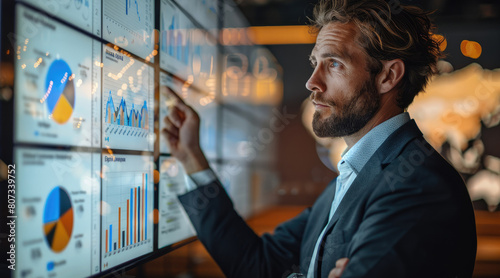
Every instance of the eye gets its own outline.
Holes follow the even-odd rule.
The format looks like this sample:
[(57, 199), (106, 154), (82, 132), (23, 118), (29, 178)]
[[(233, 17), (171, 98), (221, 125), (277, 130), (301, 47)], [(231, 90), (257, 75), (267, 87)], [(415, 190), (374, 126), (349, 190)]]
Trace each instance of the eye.
[(336, 61), (332, 61), (330, 66), (334, 68), (336, 68), (340, 66), (340, 63)]

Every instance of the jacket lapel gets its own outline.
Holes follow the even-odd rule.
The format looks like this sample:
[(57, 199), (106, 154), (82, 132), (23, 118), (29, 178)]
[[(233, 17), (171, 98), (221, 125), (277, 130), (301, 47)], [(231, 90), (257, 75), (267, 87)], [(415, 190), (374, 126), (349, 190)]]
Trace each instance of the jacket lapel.
[(337, 177), (327, 186), (328, 193), (327, 191), (324, 201), (319, 204), (317, 214), (312, 214), (313, 219), (309, 220), (310, 222), (314, 221), (316, 223), (312, 225), (311, 224), (312, 230), (309, 237), (305, 238), (306, 242), (303, 243), (303, 254), (306, 254), (305, 259), (301, 265), (302, 269), (300, 270), (304, 273), (308, 272), (309, 265), (311, 261), (314, 249), (317, 241), (323, 229), (327, 225), (331, 205), (333, 201), (335, 194), (336, 183)]
[(315, 210), (311, 212), (311, 219), (309, 220), (311, 229), (308, 233), (308, 237), (304, 237), (304, 241), (302, 244), (302, 254), (305, 254), (301, 260), (301, 272), (305, 273), (308, 271), (311, 261), (314, 249), (319, 236), (328, 222), (328, 215), (330, 212), (330, 207), (332, 203), (335, 196), (335, 188), (337, 184), (337, 177), (330, 182), (326, 189), (325, 196), (321, 196), (320, 198), (325, 198), (322, 200), (318, 200), (318, 205), (312, 209)]

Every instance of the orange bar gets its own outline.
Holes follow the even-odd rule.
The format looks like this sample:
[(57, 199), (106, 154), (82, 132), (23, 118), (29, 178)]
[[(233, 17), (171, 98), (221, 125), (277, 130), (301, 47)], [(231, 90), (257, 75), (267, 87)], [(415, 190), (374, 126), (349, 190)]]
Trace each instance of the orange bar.
[[(314, 44), (316, 40), (316, 35), (311, 33), (309, 26), (301, 25), (296, 25), (294, 26), (256, 26), (247, 28), (247, 35), (254, 44), (266, 45), (285, 44)], [(223, 30), (223, 40), (234, 45), (241, 44), (237, 42), (234, 30), (226, 29), (230, 31)]]
[(121, 207), (119, 207), (118, 214), (119, 212), (118, 219), (118, 249), (122, 248), (121, 247)]
[(142, 201), (141, 203), (142, 211), (141, 213), (143, 217), (142, 216), (141, 227), (141, 241), (145, 240), (144, 239), (144, 228), (145, 218), (146, 216), (144, 208), (145, 194), (145, 186), (144, 182), (145, 178), (144, 173), (142, 173), (142, 197)]
[(126, 235), (127, 247), (129, 244), (129, 235), (130, 237), (129, 232), (129, 199), (127, 199), (127, 220), (126, 229), (127, 233), (126, 231)]
[(109, 252), (108, 251), (108, 231), (106, 228), (106, 246), (105, 244), (106, 248), (105, 251), (106, 249), (105, 253)]
[[(137, 213), (135, 213), (134, 222), (134, 243), (136, 243), (136, 239), (137, 239), (136, 235), (137, 227)], [(137, 212), (137, 188), (134, 188), (134, 212)]]

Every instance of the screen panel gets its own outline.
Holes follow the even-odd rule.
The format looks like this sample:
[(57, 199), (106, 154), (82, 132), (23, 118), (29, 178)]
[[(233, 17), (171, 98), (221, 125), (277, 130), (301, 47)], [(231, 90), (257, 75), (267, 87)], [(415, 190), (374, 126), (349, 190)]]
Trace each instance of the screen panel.
[(104, 39), (144, 59), (154, 61), (152, 54), (154, 49), (154, 0), (105, 0), (103, 3), (102, 27), (103, 25), (103, 39)]
[(20, 147), (15, 149), (15, 159), (17, 166), (17, 183), (24, 186), (18, 187), (18, 201), (17, 206), (18, 224), (16, 228), (17, 234), (17, 245), (18, 263), (16, 277), (27, 277), (40, 276), (49, 277), (60, 276), (85, 277), (98, 273), (99, 227), (99, 203), (100, 193), (99, 182), (92, 173), (92, 154), (83, 152), (47, 150)]
[[(159, 119), (160, 140), (159, 145), (160, 153), (166, 154), (170, 151), (167, 143), (167, 139), (163, 134), (162, 130), (166, 128), (166, 125), (164, 120), (168, 115), (170, 109), (169, 107), (172, 101), (167, 94), (167, 90), (160, 89), (159, 102)], [(167, 74), (163, 72), (160, 72), (160, 86), (165, 86), (169, 88), (173, 91), (177, 93), (182, 92), (182, 83), (178, 82), (175, 82), (172, 76)]]
[(26, 2), (50, 14), (82, 29), (97, 36), (101, 36), (101, 0), (25, 0), (21, 0), (22, 2)]
[(188, 178), (182, 165), (178, 160), (172, 157), (161, 156), (159, 161), (160, 169), (159, 198), (158, 210), (159, 208), (158, 248), (164, 247), (196, 235), (196, 233), (185, 210), (179, 202), (177, 196), (186, 192)]
[(102, 154), (102, 203), (101, 262), (102, 270), (104, 271), (153, 251), (153, 209), (154, 195), (153, 180), (153, 157), (137, 155), (120, 155)]
[(21, 142), (81, 146), (98, 146), (100, 128), (99, 124), (100, 112), (99, 108), (101, 68), (95, 63), (100, 64), (100, 43), (72, 29), (26, 7), (18, 5), (16, 10), (18, 42), (17, 48), (19, 52), (15, 66), (16, 77), (15, 81), (16, 125), (15, 134), (16, 142)]
[(103, 46), (103, 97), (102, 102), (103, 112), (103, 131), (102, 135), (103, 145), (106, 148), (132, 150), (153, 151), (154, 139), (154, 68), (134, 58), (126, 52), (122, 51), (118, 51), (108, 46)]
[(207, 29), (211, 34), (215, 36), (217, 35), (218, 19), (219, 10), (218, 9), (218, 0), (204, 0), (198, 1), (194, 6), (191, 0), (176, 0), (176, 3), (180, 6), (186, 11), (188, 11), (193, 18), (203, 27), (201, 28)]
[(173, 1), (167, 0), (161, 0), (160, 9), (160, 65), (161, 68), (179, 77), (184, 80), (188, 80), (189, 76), (192, 75), (192, 69), (191, 65), (193, 61), (192, 58), (192, 32), (194, 25), (185, 14), (181, 12), (181, 11)]

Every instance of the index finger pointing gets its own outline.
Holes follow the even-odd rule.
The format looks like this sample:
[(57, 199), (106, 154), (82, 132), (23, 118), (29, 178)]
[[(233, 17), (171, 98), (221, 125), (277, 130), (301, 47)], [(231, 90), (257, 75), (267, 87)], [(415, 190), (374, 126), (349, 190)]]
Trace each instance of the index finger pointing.
[(184, 103), (183, 99), (169, 87), (167, 86), (163, 86), (160, 88), (160, 92), (165, 95), (166, 95), (168, 100), (173, 100), (173, 103)]

